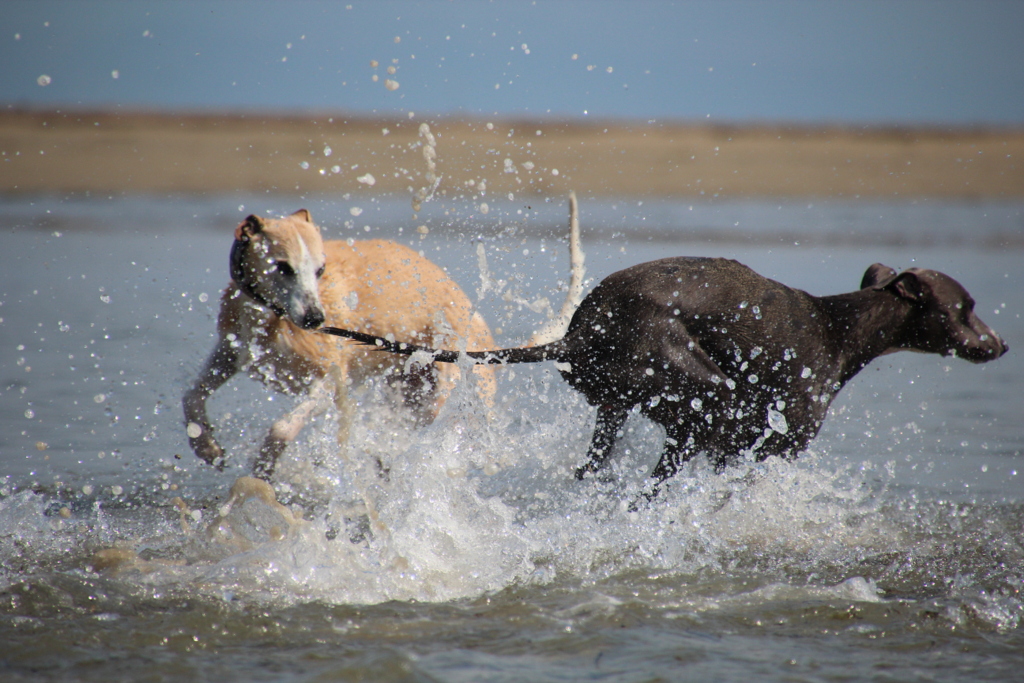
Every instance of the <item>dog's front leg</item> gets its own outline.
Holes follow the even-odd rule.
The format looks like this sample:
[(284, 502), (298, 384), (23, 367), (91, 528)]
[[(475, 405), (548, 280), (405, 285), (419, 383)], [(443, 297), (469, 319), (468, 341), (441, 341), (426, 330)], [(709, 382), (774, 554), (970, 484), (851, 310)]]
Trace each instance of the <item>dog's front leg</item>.
[(273, 424), (263, 442), (253, 468), (253, 476), (265, 480), (269, 480), (275, 469), (278, 458), (290, 442), (294, 440), (312, 415), (323, 413), (329, 404), (334, 387), (333, 381), (325, 377), (316, 380), (310, 386), (307, 397), (293, 409)]
[(221, 386), (237, 372), (240, 366), (240, 356), (238, 351), (229, 340), (222, 338), (208, 358), (200, 375), (189, 390), (184, 394), (182, 401), (188, 438), (190, 446), (197, 456), (211, 465), (223, 466), (224, 452), (213, 436), (213, 429), (209, 421), (206, 406), (207, 399)]
[(349, 395), (348, 388), (348, 373), (336, 364), (332, 364), (328, 370), (327, 379), (329, 388), (333, 393), (332, 395), (337, 413), (338, 425), (337, 439), (340, 449), (344, 452), (348, 442), (351, 424), (354, 414), (354, 405)]
[(655, 499), (659, 494), (663, 483), (676, 475), (684, 463), (692, 459), (695, 454), (694, 448), (689, 444), (688, 434), (685, 429), (677, 428), (673, 429), (669, 428), (666, 432), (666, 439), (662, 454), (640, 495), (629, 505), (629, 510), (634, 512), (639, 509), (640, 500), (643, 499), (649, 502)]
[(600, 471), (606, 467), (611, 454), (611, 450), (620, 435), (620, 431), (627, 417), (627, 411), (617, 406), (604, 405), (598, 408), (595, 427), (587, 455), (588, 462), (574, 471), (576, 480), (582, 480), (586, 474)]
[(660, 485), (668, 479), (676, 475), (682, 465), (692, 459), (697, 451), (693, 445), (694, 441), (691, 437), (690, 426), (677, 424), (666, 427), (666, 436), (662, 454), (650, 477), (653, 482), (651, 498), (655, 497)]

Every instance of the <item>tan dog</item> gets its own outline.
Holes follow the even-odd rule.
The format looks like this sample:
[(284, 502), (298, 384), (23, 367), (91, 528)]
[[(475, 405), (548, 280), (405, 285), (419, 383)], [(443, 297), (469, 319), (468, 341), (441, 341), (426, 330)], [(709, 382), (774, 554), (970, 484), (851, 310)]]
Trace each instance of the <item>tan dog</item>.
[[(333, 399), (339, 411), (339, 443), (346, 443), (352, 412), (347, 386), (380, 375), (395, 385), (406, 405), (420, 423), (431, 422), (445, 401), (460, 371), (451, 365), (409, 365), (395, 356), (315, 332), (325, 323), (349, 329), (365, 330), (436, 347), (458, 345), (470, 350), (493, 348), (491, 331), (461, 289), (440, 268), (407, 247), (385, 240), (324, 242), (308, 211), (302, 209), (282, 219), (265, 219), (251, 215), (236, 228), (231, 255), (232, 282), (223, 293), (218, 322), (219, 339), (197, 380), (182, 399), (190, 445), (198, 457), (211, 464), (223, 464), (224, 452), (215, 439), (206, 411), (206, 399), (237, 372), (247, 370), (253, 377), (281, 391), (294, 394), (308, 393), (308, 398), (273, 426), (263, 443), (253, 473), (264, 480), (272, 475), (278, 457), (310, 417)], [(489, 403), (495, 390), (494, 370), (485, 365), (474, 367), (479, 395)]]

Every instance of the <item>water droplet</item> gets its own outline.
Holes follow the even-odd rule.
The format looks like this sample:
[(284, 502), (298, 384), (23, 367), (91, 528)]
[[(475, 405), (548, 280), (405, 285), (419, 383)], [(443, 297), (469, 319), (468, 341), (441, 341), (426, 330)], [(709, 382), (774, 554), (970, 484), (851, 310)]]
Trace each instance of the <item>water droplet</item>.
[(768, 408), (768, 423), (770, 428), (776, 432), (783, 434), (788, 433), (788, 424), (784, 415), (781, 412)]

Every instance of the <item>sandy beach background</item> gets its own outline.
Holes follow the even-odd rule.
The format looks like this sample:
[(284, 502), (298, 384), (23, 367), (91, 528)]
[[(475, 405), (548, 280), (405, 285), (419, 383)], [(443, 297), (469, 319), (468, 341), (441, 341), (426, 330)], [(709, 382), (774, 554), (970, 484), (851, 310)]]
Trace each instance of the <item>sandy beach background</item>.
[(1015, 199), (1024, 196), (1024, 128), (815, 127), (790, 125), (733, 126), (659, 121), (559, 121), (443, 118), (369, 119), (328, 112), (300, 115), (8, 110), (0, 111), (0, 193), (13, 195), (38, 193), (120, 195), (134, 194), (264, 192), (286, 194), (327, 193), (462, 193), (520, 197), (564, 195), (569, 190), (593, 197), (757, 197), (886, 198)]

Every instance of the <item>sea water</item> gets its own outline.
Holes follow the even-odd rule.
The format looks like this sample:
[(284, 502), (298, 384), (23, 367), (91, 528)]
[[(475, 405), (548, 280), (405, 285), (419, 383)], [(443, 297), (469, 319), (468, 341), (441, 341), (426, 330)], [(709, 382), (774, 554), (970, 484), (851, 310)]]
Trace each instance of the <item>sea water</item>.
[(659, 454), (664, 432), (636, 414), (629, 419), (609, 476), (575, 482), (593, 428), (594, 410), (547, 365), (501, 368), (495, 407), (483, 407), (468, 381), (459, 385), (433, 425), (416, 427), (381, 400), (379, 386), (356, 387), (357, 417), (346, 449), (338, 449), (334, 414), (319, 415), (286, 451), (271, 492), (232, 487), (248, 470), (268, 425), (296, 402), (239, 375), (210, 399), (211, 413), (230, 458), (223, 472), (204, 465), (188, 449), (179, 399), (211, 348), (234, 226), (247, 214), (310, 209), (328, 238), (387, 237), (410, 245), (447, 269), (477, 305), (503, 347), (522, 343), (560, 304), (568, 278), (564, 200), (492, 202), (485, 214), (474, 204), (434, 201), (414, 217), (406, 199), (308, 197), (298, 200), (236, 196), (197, 198), (28, 198), (0, 205), (0, 680), (708, 680), (1016, 680), (1024, 663), (1024, 363), (1019, 352), (1024, 341), (1024, 204), (580, 200), (589, 287), (620, 267), (673, 254), (733, 257), (767, 276), (818, 295), (853, 290), (870, 263), (939, 269), (960, 280), (978, 301), (977, 313), (1007, 339), (1009, 354), (987, 365), (907, 352), (878, 358), (840, 393), (818, 438), (797, 461), (739, 462), (718, 476), (700, 459), (690, 463), (651, 506), (628, 510)]

